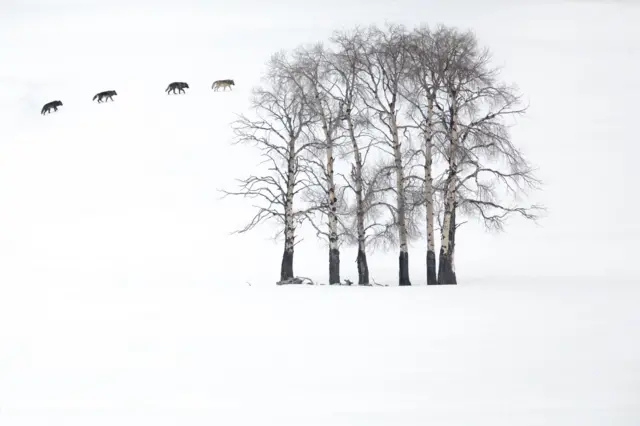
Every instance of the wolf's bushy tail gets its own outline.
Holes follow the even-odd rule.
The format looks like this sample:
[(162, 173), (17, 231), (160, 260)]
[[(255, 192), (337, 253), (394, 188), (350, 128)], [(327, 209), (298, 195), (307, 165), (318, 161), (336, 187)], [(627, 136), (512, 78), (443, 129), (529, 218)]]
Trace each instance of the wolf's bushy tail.
[(93, 98), (92, 100), (95, 101), (99, 96), (99, 94), (96, 94)]

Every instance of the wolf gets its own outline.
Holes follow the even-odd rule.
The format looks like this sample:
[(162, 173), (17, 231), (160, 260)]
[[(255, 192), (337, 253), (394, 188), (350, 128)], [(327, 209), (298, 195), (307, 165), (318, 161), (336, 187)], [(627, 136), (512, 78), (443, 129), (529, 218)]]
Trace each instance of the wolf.
[(58, 109), (58, 106), (63, 106), (63, 104), (60, 100), (56, 100), (46, 104), (42, 107), (41, 114), (44, 115), (51, 112), (51, 108), (55, 111), (59, 110)]
[(165, 90), (168, 95), (171, 90), (175, 95), (177, 89), (179, 93), (185, 93), (184, 89), (189, 87), (189, 85), (185, 82), (173, 82), (168, 85), (168, 86)]
[(107, 98), (107, 100), (109, 100), (113, 101), (113, 96), (117, 95), (117, 92), (114, 90), (108, 90), (110, 91), (105, 91), (98, 93), (93, 97), (93, 101), (96, 101), (96, 98), (98, 103), (102, 103), (102, 99)]
[(225, 90), (228, 86), (232, 91), (231, 86), (235, 86), (234, 80), (230, 79), (226, 79), (224, 80), (220, 80), (214, 81), (212, 85), (212, 89), (216, 91), (221, 87), (225, 88)]

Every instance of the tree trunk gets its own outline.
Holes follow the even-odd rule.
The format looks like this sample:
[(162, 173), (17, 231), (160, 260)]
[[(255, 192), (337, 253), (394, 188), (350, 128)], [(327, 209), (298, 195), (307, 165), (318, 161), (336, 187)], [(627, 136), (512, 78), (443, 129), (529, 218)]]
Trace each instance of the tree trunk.
[(338, 249), (330, 249), (329, 254), (329, 284), (340, 284), (340, 253)]
[(426, 213), (427, 247), (426, 261), (427, 275), (427, 285), (433, 285), (437, 283), (435, 247), (434, 226), (434, 212), (433, 189), (432, 164), (433, 160), (432, 147), (432, 119), (434, 111), (434, 103), (431, 96), (428, 101), (427, 120), (424, 138), (425, 136), (425, 191)]
[(351, 134), (355, 159), (355, 166), (353, 172), (356, 189), (356, 225), (358, 236), (358, 256), (356, 260), (358, 267), (358, 284), (363, 285), (369, 285), (369, 266), (367, 262), (367, 256), (365, 235), (364, 226), (364, 202), (362, 192), (362, 156), (356, 140), (350, 118), (349, 119), (349, 133)]
[(411, 285), (409, 277), (409, 256), (408, 251), (402, 251), (401, 249), (399, 256), (399, 286), (409, 286)]
[(333, 162), (334, 164), (333, 149), (333, 141), (329, 139), (327, 150), (327, 180), (329, 188), (329, 208), (328, 217), (329, 239), (329, 284), (340, 284), (340, 256), (338, 240), (338, 223), (336, 201), (335, 192), (334, 173)]
[(369, 274), (366, 250), (365, 227), (365, 209), (363, 197), (363, 179), (362, 174), (363, 162), (361, 153), (355, 135), (352, 119), (350, 115), (347, 115), (348, 130), (352, 145), (354, 154), (354, 163), (351, 173), (351, 177), (355, 185), (356, 209), (356, 220), (358, 247), (357, 260), (356, 258), (358, 273), (358, 285), (369, 285)]
[(456, 216), (456, 203), (454, 203), (451, 213), (451, 219), (449, 229), (449, 247), (447, 253), (443, 253), (442, 247), (440, 254), (440, 262), (439, 269), (438, 284), (457, 285), (457, 277), (455, 271), (455, 264), (454, 260), (455, 250)]
[[(391, 113), (389, 117), (391, 125), (396, 174), (397, 210), (399, 239), (400, 246), (399, 263), (399, 286), (410, 286), (409, 269), (408, 240), (408, 234), (406, 224), (406, 215), (404, 179), (404, 171), (402, 162), (401, 145), (399, 139), (397, 124), (395, 113)], [(393, 102), (389, 109), (395, 112), (395, 105)]]
[[(453, 246), (452, 241), (455, 234), (455, 203), (451, 202), (451, 185), (447, 184), (447, 189), (445, 193), (445, 210), (442, 231), (438, 273), (438, 284), (457, 284), (455, 273), (453, 267)], [(451, 171), (447, 180), (449, 181), (453, 180)]]
[(294, 225), (292, 211), (293, 208), (292, 203), (287, 203), (285, 210), (285, 238), (284, 249), (281, 266), (280, 277), (280, 281), (284, 281), (294, 277), (293, 266), (294, 249), (295, 239), (295, 231), (293, 227)]
[(457, 284), (457, 279), (455, 271), (455, 238), (457, 230), (456, 227), (456, 218), (457, 202), (454, 202), (451, 219), (450, 236), (450, 251), (449, 249), (451, 264), (451, 284)]
[[(445, 209), (442, 233), (438, 272), (438, 284), (457, 284), (455, 273), (453, 267), (453, 249), (452, 239), (454, 238), (455, 228), (455, 203), (449, 203), (451, 187), (448, 183), (445, 195)], [(448, 181), (454, 179), (448, 176)], [(450, 176), (453, 174), (450, 171)]]
[(428, 249), (426, 256), (427, 276), (427, 285), (433, 285), (438, 284), (437, 277), (436, 257), (435, 252), (435, 248), (433, 249)]
[(454, 272), (452, 266), (452, 259), (449, 253), (445, 251), (444, 247), (441, 247), (439, 259), (438, 281), (438, 285), (457, 284)]
[(369, 280), (369, 272), (366, 253), (364, 249), (364, 244), (359, 243), (358, 250), (357, 258), (358, 280), (358, 285), (370, 285)]
[(285, 206), (285, 226), (284, 233), (285, 237), (284, 250), (281, 266), (280, 277), (280, 281), (284, 281), (294, 277), (293, 268), (293, 263), (295, 240), (295, 232), (294, 209), (293, 203), (294, 197), (295, 173), (295, 144), (296, 140), (292, 137), (289, 143), (289, 157), (287, 163), (287, 188)]
[(283, 253), (281, 265), (280, 277), (280, 281), (285, 281), (294, 277), (293, 268), (293, 257), (294, 253), (293, 248), (288, 248), (285, 242), (285, 249)]
[[(445, 189), (445, 209), (442, 229), (438, 276), (438, 284), (456, 284), (456, 278), (453, 269), (453, 259), (451, 249), (451, 239), (453, 235), (452, 228), (452, 224), (454, 217), (455, 204), (456, 172), (457, 174), (455, 158), (458, 138), (457, 123), (457, 113), (455, 109), (451, 107), (450, 130), (450, 137), (448, 154), (449, 169)], [(454, 103), (456, 96), (452, 96)]]

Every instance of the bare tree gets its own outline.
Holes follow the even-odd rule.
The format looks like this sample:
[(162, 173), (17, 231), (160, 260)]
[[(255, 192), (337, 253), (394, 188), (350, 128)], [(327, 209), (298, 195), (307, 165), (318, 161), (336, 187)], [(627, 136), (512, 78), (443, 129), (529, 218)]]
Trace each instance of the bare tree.
[(314, 120), (309, 127), (309, 137), (314, 141), (313, 148), (308, 150), (305, 157), (310, 184), (304, 194), (305, 200), (314, 205), (314, 211), (326, 224), (326, 228), (315, 221), (315, 217), (309, 216), (310, 222), (318, 234), (328, 242), (329, 250), (329, 284), (340, 284), (340, 248), (341, 236), (339, 230), (338, 208), (340, 199), (336, 185), (335, 159), (341, 137), (339, 131), (343, 108), (343, 104), (334, 94), (338, 83), (334, 74), (330, 72), (327, 60), (328, 53), (321, 43), (307, 47), (301, 46), (294, 51), (291, 63), (287, 65), (291, 80), (300, 86), (300, 90), (305, 94), (305, 102)]
[(435, 190), (433, 180), (434, 142), (438, 134), (437, 129), (438, 123), (435, 106), (441, 83), (440, 79), (439, 58), (435, 49), (438, 37), (442, 37), (442, 31), (436, 31), (435, 35), (426, 25), (413, 30), (406, 48), (410, 59), (407, 76), (403, 89), (403, 95), (410, 106), (408, 113), (415, 123), (422, 141), (423, 167), (424, 171), (423, 186), (424, 193), (421, 202), (425, 204), (426, 221), (427, 248), (426, 261), (427, 285), (437, 284), (434, 225), (434, 194)]
[(465, 214), (476, 214), (482, 217), (488, 227), (500, 228), (507, 216), (515, 212), (528, 219), (535, 219), (540, 206), (521, 207), (502, 204), (498, 191), (500, 185), (516, 198), (529, 188), (536, 187), (539, 182), (534, 176), (532, 168), (521, 153), (512, 143), (505, 120), (509, 117), (523, 114), (526, 109), (521, 107), (520, 96), (516, 94), (517, 89), (499, 82), (498, 69), (490, 67), (490, 55), (488, 49), (480, 49), (475, 36), (471, 31), (461, 32), (456, 29), (441, 27), (434, 51), (438, 58), (442, 91), (435, 104), (439, 111), (440, 123), (445, 130), (446, 142), (442, 150), (448, 166), (442, 184), (444, 208), (438, 276), (438, 284), (457, 284), (453, 263), (456, 210), (458, 206)]
[(361, 32), (357, 30), (351, 34), (335, 31), (330, 40), (338, 48), (326, 57), (327, 66), (331, 81), (335, 83), (331, 95), (341, 106), (341, 129), (350, 147), (343, 157), (352, 157), (351, 170), (347, 175), (340, 174), (345, 182), (345, 195), (352, 194), (355, 202), (350, 206), (346, 197), (343, 201), (342, 221), (344, 239), (357, 245), (357, 256), (358, 285), (370, 285), (367, 255), (367, 241), (375, 241), (380, 234), (371, 234), (376, 224), (375, 219), (370, 225), (367, 220), (374, 212), (373, 204), (377, 201), (376, 192), (365, 177), (365, 167), (366, 159), (373, 146), (372, 140), (367, 133), (369, 120), (366, 108), (362, 102), (363, 92), (359, 78), (363, 41)]
[(304, 162), (300, 161), (302, 155), (312, 144), (304, 133), (312, 121), (313, 117), (305, 103), (306, 95), (298, 85), (292, 83), (287, 77), (281, 65), (284, 54), (279, 52), (270, 59), (265, 79), (266, 85), (253, 89), (250, 106), (256, 117), (252, 119), (242, 115), (232, 124), (236, 138), (235, 143), (249, 144), (258, 148), (264, 160), (261, 164), (268, 169), (261, 175), (253, 175), (239, 181), (239, 189), (235, 191), (223, 191), (226, 195), (235, 195), (259, 201), (254, 207), (258, 211), (246, 226), (236, 232), (243, 233), (253, 229), (258, 225), (269, 220), (275, 220), (281, 228), (280, 233), (284, 233), (284, 249), (282, 257), (280, 277), (281, 282), (294, 279), (293, 265), (294, 249), (296, 242), (296, 227), (309, 215), (309, 209), (300, 209), (295, 202), (296, 196), (309, 185)]
[(405, 172), (407, 164), (413, 161), (414, 152), (411, 148), (411, 141), (404, 133), (405, 128), (400, 122), (401, 84), (406, 75), (409, 64), (409, 58), (406, 47), (409, 37), (404, 27), (391, 24), (384, 30), (371, 26), (364, 34), (360, 58), (358, 80), (366, 93), (362, 100), (376, 120), (369, 125), (376, 130), (382, 144), (381, 149), (392, 157), (392, 161), (382, 165), (380, 176), (388, 176), (393, 171), (395, 175), (395, 185), (388, 188), (395, 196), (395, 205), (383, 201), (378, 204), (387, 206), (392, 221), (390, 225), (397, 230), (400, 251), (399, 260), (399, 285), (403, 286), (410, 285), (408, 243), (412, 232), (410, 220), (411, 211), (406, 199), (409, 178)]
[[(340, 283), (340, 246), (342, 242), (356, 243), (359, 284), (369, 284), (366, 248), (381, 244), (399, 246), (399, 286), (410, 285), (408, 241), (420, 234), (423, 218), (427, 226), (427, 284), (456, 284), (454, 255), (456, 234), (465, 216), (480, 218), (488, 229), (502, 230), (507, 218), (515, 214), (535, 221), (543, 206), (522, 206), (520, 196), (541, 184), (522, 152), (511, 142), (508, 120), (526, 112), (516, 88), (501, 83), (497, 69), (491, 67), (488, 50), (480, 48), (474, 34), (441, 25), (433, 30), (423, 26), (409, 32), (400, 25), (388, 25), (383, 29), (373, 26), (348, 33), (335, 31), (330, 41), (338, 48), (330, 52), (320, 44), (295, 50), (292, 60), (282, 52), (270, 60), (267, 76), (268, 87), (254, 90), (252, 106), (259, 118), (249, 119), (242, 115), (234, 126), (238, 142), (256, 144), (270, 167), (265, 175), (240, 180), (240, 191), (229, 193), (263, 200), (250, 224), (238, 232), (244, 232), (269, 219), (279, 220), (285, 239), (280, 281), (292, 279), (296, 227), (306, 219), (329, 244), (329, 284)], [(436, 272), (435, 223), (439, 224), (441, 248)], [(351, 173), (340, 171), (342, 157), (351, 159)], [(384, 154), (379, 158), (370, 159), (373, 152)], [(426, 212), (419, 219), (422, 206)]]

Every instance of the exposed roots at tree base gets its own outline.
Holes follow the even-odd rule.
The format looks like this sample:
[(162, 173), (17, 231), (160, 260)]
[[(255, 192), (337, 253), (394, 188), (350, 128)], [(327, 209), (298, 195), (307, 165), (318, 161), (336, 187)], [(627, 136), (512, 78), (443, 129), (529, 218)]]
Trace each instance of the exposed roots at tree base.
[(303, 277), (293, 277), (286, 280), (276, 282), (277, 285), (301, 284), (307, 284), (312, 285), (316, 284), (309, 278)]
[[(298, 285), (302, 284), (313, 285), (327, 285), (322, 283), (316, 283), (309, 278), (305, 277), (295, 277), (282, 281), (276, 282), (276, 285), (294, 285), (298, 284)], [(347, 286), (351, 286), (355, 284), (350, 280), (345, 278), (344, 283), (334, 284), (330, 285)], [(374, 285), (383, 285), (377, 283)], [(371, 287), (371, 284), (366, 285)]]

